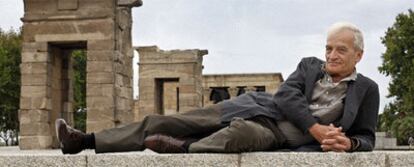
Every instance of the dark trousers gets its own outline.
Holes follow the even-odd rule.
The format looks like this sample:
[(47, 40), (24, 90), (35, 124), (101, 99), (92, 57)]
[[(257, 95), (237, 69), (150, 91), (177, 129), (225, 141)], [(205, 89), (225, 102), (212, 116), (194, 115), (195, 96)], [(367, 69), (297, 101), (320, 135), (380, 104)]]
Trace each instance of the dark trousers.
[(146, 137), (153, 134), (163, 134), (178, 138), (189, 139), (196, 139), (198, 140), (189, 146), (189, 152), (234, 152), (257, 151), (264, 151), (272, 148), (276, 139), (270, 130), (252, 121), (237, 118), (227, 124), (221, 123), (221, 114), (217, 106), (212, 106), (214, 107), (193, 110), (186, 113), (168, 116), (156, 115), (147, 116), (143, 121), (134, 123), (118, 128), (104, 130), (95, 134), (96, 153), (111, 152), (134, 151), (139, 151), (145, 149), (143, 142)]

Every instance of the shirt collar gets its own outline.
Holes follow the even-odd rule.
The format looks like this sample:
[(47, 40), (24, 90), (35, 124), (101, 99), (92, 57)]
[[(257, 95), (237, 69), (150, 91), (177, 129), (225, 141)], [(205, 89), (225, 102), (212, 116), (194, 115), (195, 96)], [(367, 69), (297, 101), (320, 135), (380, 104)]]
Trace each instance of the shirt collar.
[[(355, 67), (353, 73), (348, 76), (344, 78), (339, 82), (337, 83), (351, 81), (355, 81), (357, 78), (357, 72)], [(321, 66), (321, 69), (324, 73), (324, 77), (322, 78), (328, 82), (331, 82), (332, 84), (332, 77), (326, 72), (325, 68), (325, 64), (324, 62)]]

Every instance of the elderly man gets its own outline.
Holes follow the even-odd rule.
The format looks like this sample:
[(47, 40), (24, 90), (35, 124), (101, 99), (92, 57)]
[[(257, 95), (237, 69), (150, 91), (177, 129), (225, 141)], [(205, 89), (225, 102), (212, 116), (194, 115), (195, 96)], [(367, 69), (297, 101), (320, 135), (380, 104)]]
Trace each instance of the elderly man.
[(374, 148), (375, 132), (379, 103), (379, 94), (377, 84), (373, 81), (357, 72), (355, 66), (361, 59), (363, 55), (363, 37), (361, 32), (355, 25), (348, 23), (338, 23), (331, 26), (328, 32), (325, 57), (326, 62), (313, 57), (302, 59), (297, 68), (281, 86), (275, 95), (259, 92), (248, 93), (231, 100), (227, 100), (207, 108), (199, 109), (176, 115), (168, 116), (154, 115), (148, 116), (142, 121), (118, 128), (108, 129), (97, 133), (85, 134), (70, 127), (61, 119), (56, 120), (56, 129), (63, 153), (76, 153), (88, 148), (94, 149), (98, 153), (142, 150), (148, 148), (161, 153), (231, 152), (264, 151), (286, 148), (299, 151), (334, 151), (338, 152), (369, 151)]

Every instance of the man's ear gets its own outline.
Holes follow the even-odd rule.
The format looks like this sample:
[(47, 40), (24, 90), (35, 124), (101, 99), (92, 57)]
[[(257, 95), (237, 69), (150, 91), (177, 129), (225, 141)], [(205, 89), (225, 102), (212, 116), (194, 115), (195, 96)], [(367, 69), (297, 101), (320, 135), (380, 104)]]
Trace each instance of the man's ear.
[(363, 51), (357, 51), (356, 56), (356, 62), (354, 63), (357, 63), (362, 59), (363, 55)]

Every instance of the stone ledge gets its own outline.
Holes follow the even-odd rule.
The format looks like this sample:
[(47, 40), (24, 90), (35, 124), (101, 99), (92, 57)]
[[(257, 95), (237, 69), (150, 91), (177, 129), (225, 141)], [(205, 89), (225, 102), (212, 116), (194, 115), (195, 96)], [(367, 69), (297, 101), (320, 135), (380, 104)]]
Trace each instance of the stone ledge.
[(140, 152), (112, 153), (102, 154), (95, 154), (92, 150), (88, 150), (76, 155), (64, 155), (58, 150), (19, 150), (18, 147), (0, 147), (0, 166), (24, 167), (29, 166), (198, 166), (215, 166), (236, 167), (240, 166), (244, 167), (267, 166), (357, 166), (378, 166), (387, 167), (414, 166), (414, 151), (380, 151), (352, 153), (335, 153), (331, 152), (327, 153), (279, 152), (260, 152), (237, 154), (158, 154), (148, 150)]

